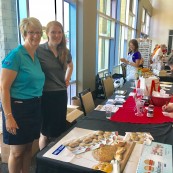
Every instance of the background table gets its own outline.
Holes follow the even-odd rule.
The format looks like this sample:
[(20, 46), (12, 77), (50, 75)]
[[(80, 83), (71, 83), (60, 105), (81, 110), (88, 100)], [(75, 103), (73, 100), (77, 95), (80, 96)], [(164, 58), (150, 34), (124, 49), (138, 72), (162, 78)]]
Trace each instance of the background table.
[[(74, 126), (74, 127), (78, 127), (93, 130), (114, 131), (118, 131), (120, 135), (125, 135), (125, 132), (150, 132), (153, 137), (155, 142), (159, 142), (173, 145), (173, 130), (172, 123), (154, 124), (134, 124), (128, 123), (110, 122), (112, 121), (106, 119), (105, 116), (105, 112), (99, 111), (94, 110), (94, 111), (90, 113), (86, 116), (81, 118)], [(44, 157), (43, 158), (44, 153), (48, 151), (55, 143), (51, 143), (41, 151), (37, 154), (37, 159), (36, 157), (37, 164), (36, 173), (93, 173), (100, 172), (102, 171), (98, 171), (68, 163), (55, 160)], [(127, 95), (133, 89), (129, 89), (130, 83), (127, 82), (123, 87), (123, 89), (127, 89), (128, 90)], [(63, 134), (57, 141), (61, 139), (64, 135), (68, 133), (73, 127), (69, 130), (69, 131)], [(173, 87), (169, 92), (170, 94), (173, 90)]]

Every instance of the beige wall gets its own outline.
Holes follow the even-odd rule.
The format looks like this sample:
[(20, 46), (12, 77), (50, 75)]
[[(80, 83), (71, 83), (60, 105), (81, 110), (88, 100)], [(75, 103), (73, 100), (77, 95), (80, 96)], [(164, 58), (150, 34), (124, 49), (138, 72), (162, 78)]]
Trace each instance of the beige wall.
[(78, 85), (77, 92), (79, 92), (87, 88), (91, 88), (92, 91), (95, 90), (95, 86), (96, 66), (96, 40), (97, 12), (97, 0), (78, 0), (77, 7), (78, 5), (77, 18), (77, 22), (78, 20), (77, 27), (77, 37), (78, 35), (77, 42), (77, 77)]
[(154, 45), (158, 43), (159, 44), (165, 43), (167, 46), (168, 42), (168, 38), (169, 30), (172, 29), (173, 31), (173, 1), (171, 0), (154, 0), (152, 1), (153, 9), (151, 23), (150, 33), (150, 37), (153, 41), (152, 44), (154, 48)]

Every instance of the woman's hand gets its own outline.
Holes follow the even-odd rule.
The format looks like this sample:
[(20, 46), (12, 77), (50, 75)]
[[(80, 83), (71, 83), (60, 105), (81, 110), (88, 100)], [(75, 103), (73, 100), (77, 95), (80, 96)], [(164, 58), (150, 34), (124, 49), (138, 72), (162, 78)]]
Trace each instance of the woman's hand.
[(128, 64), (128, 61), (124, 58), (120, 58), (120, 61), (126, 64)]
[(65, 80), (66, 86), (67, 88), (70, 84), (70, 81), (67, 79)]
[(163, 113), (164, 112), (172, 112), (173, 110), (173, 103), (170, 103), (167, 105), (162, 106)]
[(6, 120), (6, 128), (8, 132), (14, 135), (16, 135), (16, 130), (19, 129), (19, 128), (13, 116), (11, 114)]
[(173, 112), (169, 113), (170, 112), (163, 112), (164, 117), (165, 116), (169, 116), (167, 117), (173, 118)]

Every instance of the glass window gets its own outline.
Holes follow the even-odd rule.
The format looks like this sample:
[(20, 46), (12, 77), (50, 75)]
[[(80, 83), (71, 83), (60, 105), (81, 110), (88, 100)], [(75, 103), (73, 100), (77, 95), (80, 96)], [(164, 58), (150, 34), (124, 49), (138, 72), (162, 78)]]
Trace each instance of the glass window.
[(145, 33), (148, 35), (149, 35), (149, 31), (150, 23), (150, 17), (146, 12), (146, 29)]
[(133, 38), (132, 35), (132, 29), (128, 28), (128, 42)]
[(125, 9), (126, 7), (125, 12), (125, 23), (127, 26), (129, 22), (128, 21), (129, 18), (128, 17), (130, 13), (129, 12), (129, 0), (126, 0), (126, 5)]
[(97, 68), (98, 72), (104, 71), (109, 69), (110, 59), (109, 53), (111, 48), (111, 40), (114, 39), (115, 27), (115, 19), (112, 19), (116, 17), (115, 16), (116, 8), (115, 10), (116, 4), (116, 0), (100, 0), (96, 1), (100, 4), (98, 4), (98, 51)]
[(107, 0), (106, 5), (106, 15), (111, 16), (111, 0)]
[(70, 20), (69, 15), (69, 3), (65, 2), (64, 3), (64, 30), (66, 38), (66, 42), (68, 50), (70, 47), (69, 43), (70, 44), (69, 38), (70, 40), (69, 36), (70, 34), (69, 33), (70, 31), (69, 26), (70, 22), (69, 24), (70, 21), (69, 18)]
[(133, 13), (133, 0), (130, 0), (129, 6), (129, 10)]
[(143, 34), (146, 35), (144, 34), (149, 35), (150, 20), (151, 17), (149, 15), (145, 9), (143, 7), (142, 15), (141, 24), (142, 22), (141, 29), (142, 34)]
[[(63, 23), (63, 0), (56, 0), (56, 20), (59, 21), (63, 26), (64, 21)], [(65, 13), (64, 12), (64, 14), (65, 14)]]
[(129, 20), (128, 21), (128, 25), (132, 27), (133, 25), (133, 18), (132, 14), (129, 14), (128, 18)]
[[(44, 0), (44, 4), (42, 0), (36, 0), (38, 1), (33, 0), (29, 0), (29, 16), (31, 16), (35, 17), (39, 19), (43, 27), (43, 34), (41, 39), (41, 43), (43, 43), (47, 41), (47, 37), (45, 32), (45, 28), (48, 22), (54, 20), (55, 20), (55, 11), (51, 9), (54, 9), (55, 3), (54, 5), (54, 0)], [(38, 6), (40, 6), (39, 11), (38, 13)], [(48, 14), (47, 12), (49, 12), (49, 16)], [(42, 4), (41, 6), (39, 5)]]
[(143, 7), (142, 12), (142, 23), (145, 23), (145, 9)]
[(121, 0), (121, 5), (120, 18), (120, 22), (125, 23), (126, 19), (126, 0)]
[(107, 39), (100, 38), (99, 40), (99, 44), (98, 55), (99, 53), (98, 57), (99, 55), (98, 64), (98, 71), (102, 71), (103, 70), (108, 69), (108, 65), (109, 53), (109, 40)]
[(112, 0), (111, 11), (111, 16), (112, 18), (116, 18), (116, 3), (117, 1), (116, 0)]
[(99, 11), (103, 13), (105, 13), (105, 0), (99, 0)]
[(102, 36), (110, 37), (114, 37), (114, 22), (105, 18), (100, 16), (99, 19), (99, 35)]
[(105, 14), (109, 16), (111, 15), (111, 0), (99, 0), (99, 10), (100, 12)]
[[(52, 20), (55, 20), (55, 10), (52, 10), (56, 7), (55, 6), (54, 0), (44, 0), (44, 2), (43, 4), (43, 0), (29, 0), (29, 16), (33, 16), (39, 19), (43, 26), (46, 26), (47, 23)], [(39, 6), (39, 11), (38, 9)], [(40, 5), (41, 3), (41, 7)]]

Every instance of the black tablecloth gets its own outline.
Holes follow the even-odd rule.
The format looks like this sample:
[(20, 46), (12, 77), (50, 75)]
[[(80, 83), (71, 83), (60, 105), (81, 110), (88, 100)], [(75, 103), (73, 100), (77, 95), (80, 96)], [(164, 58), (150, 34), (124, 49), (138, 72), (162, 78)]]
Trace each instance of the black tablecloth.
[(159, 76), (160, 81), (167, 82), (173, 82), (173, 76), (171, 75), (169, 76)]
[[(159, 142), (173, 145), (173, 130), (172, 123), (156, 124), (136, 124), (126, 123), (110, 122), (112, 121), (106, 119), (105, 114), (105, 112), (95, 110), (79, 120), (74, 126), (74, 127), (78, 127), (93, 130), (114, 131), (118, 131), (120, 135), (125, 135), (125, 132), (150, 132), (153, 137), (155, 142)], [(43, 154), (51, 148), (55, 143), (51, 143), (44, 149), (37, 154), (37, 164), (36, 173), (94, 173), (99, 172), (101, 171), (97, 171), (87, 168), (86, 168), (69, 163), (67, 163), (47, 158), (43, 157)], [(129, 83), (126, 83), (123, 88), (124, 89), (128, 89), (128, 92), (131, 91), (127, 88), (129, 88)], [(60, 138), (56, 140), (62, 139)], [(172, 88), (171, 91), (169, 92), (172, 92)], [(64, 136), (65, 134), (61, 135)], [(66, 134), (68, 133), (67, 131)]]

